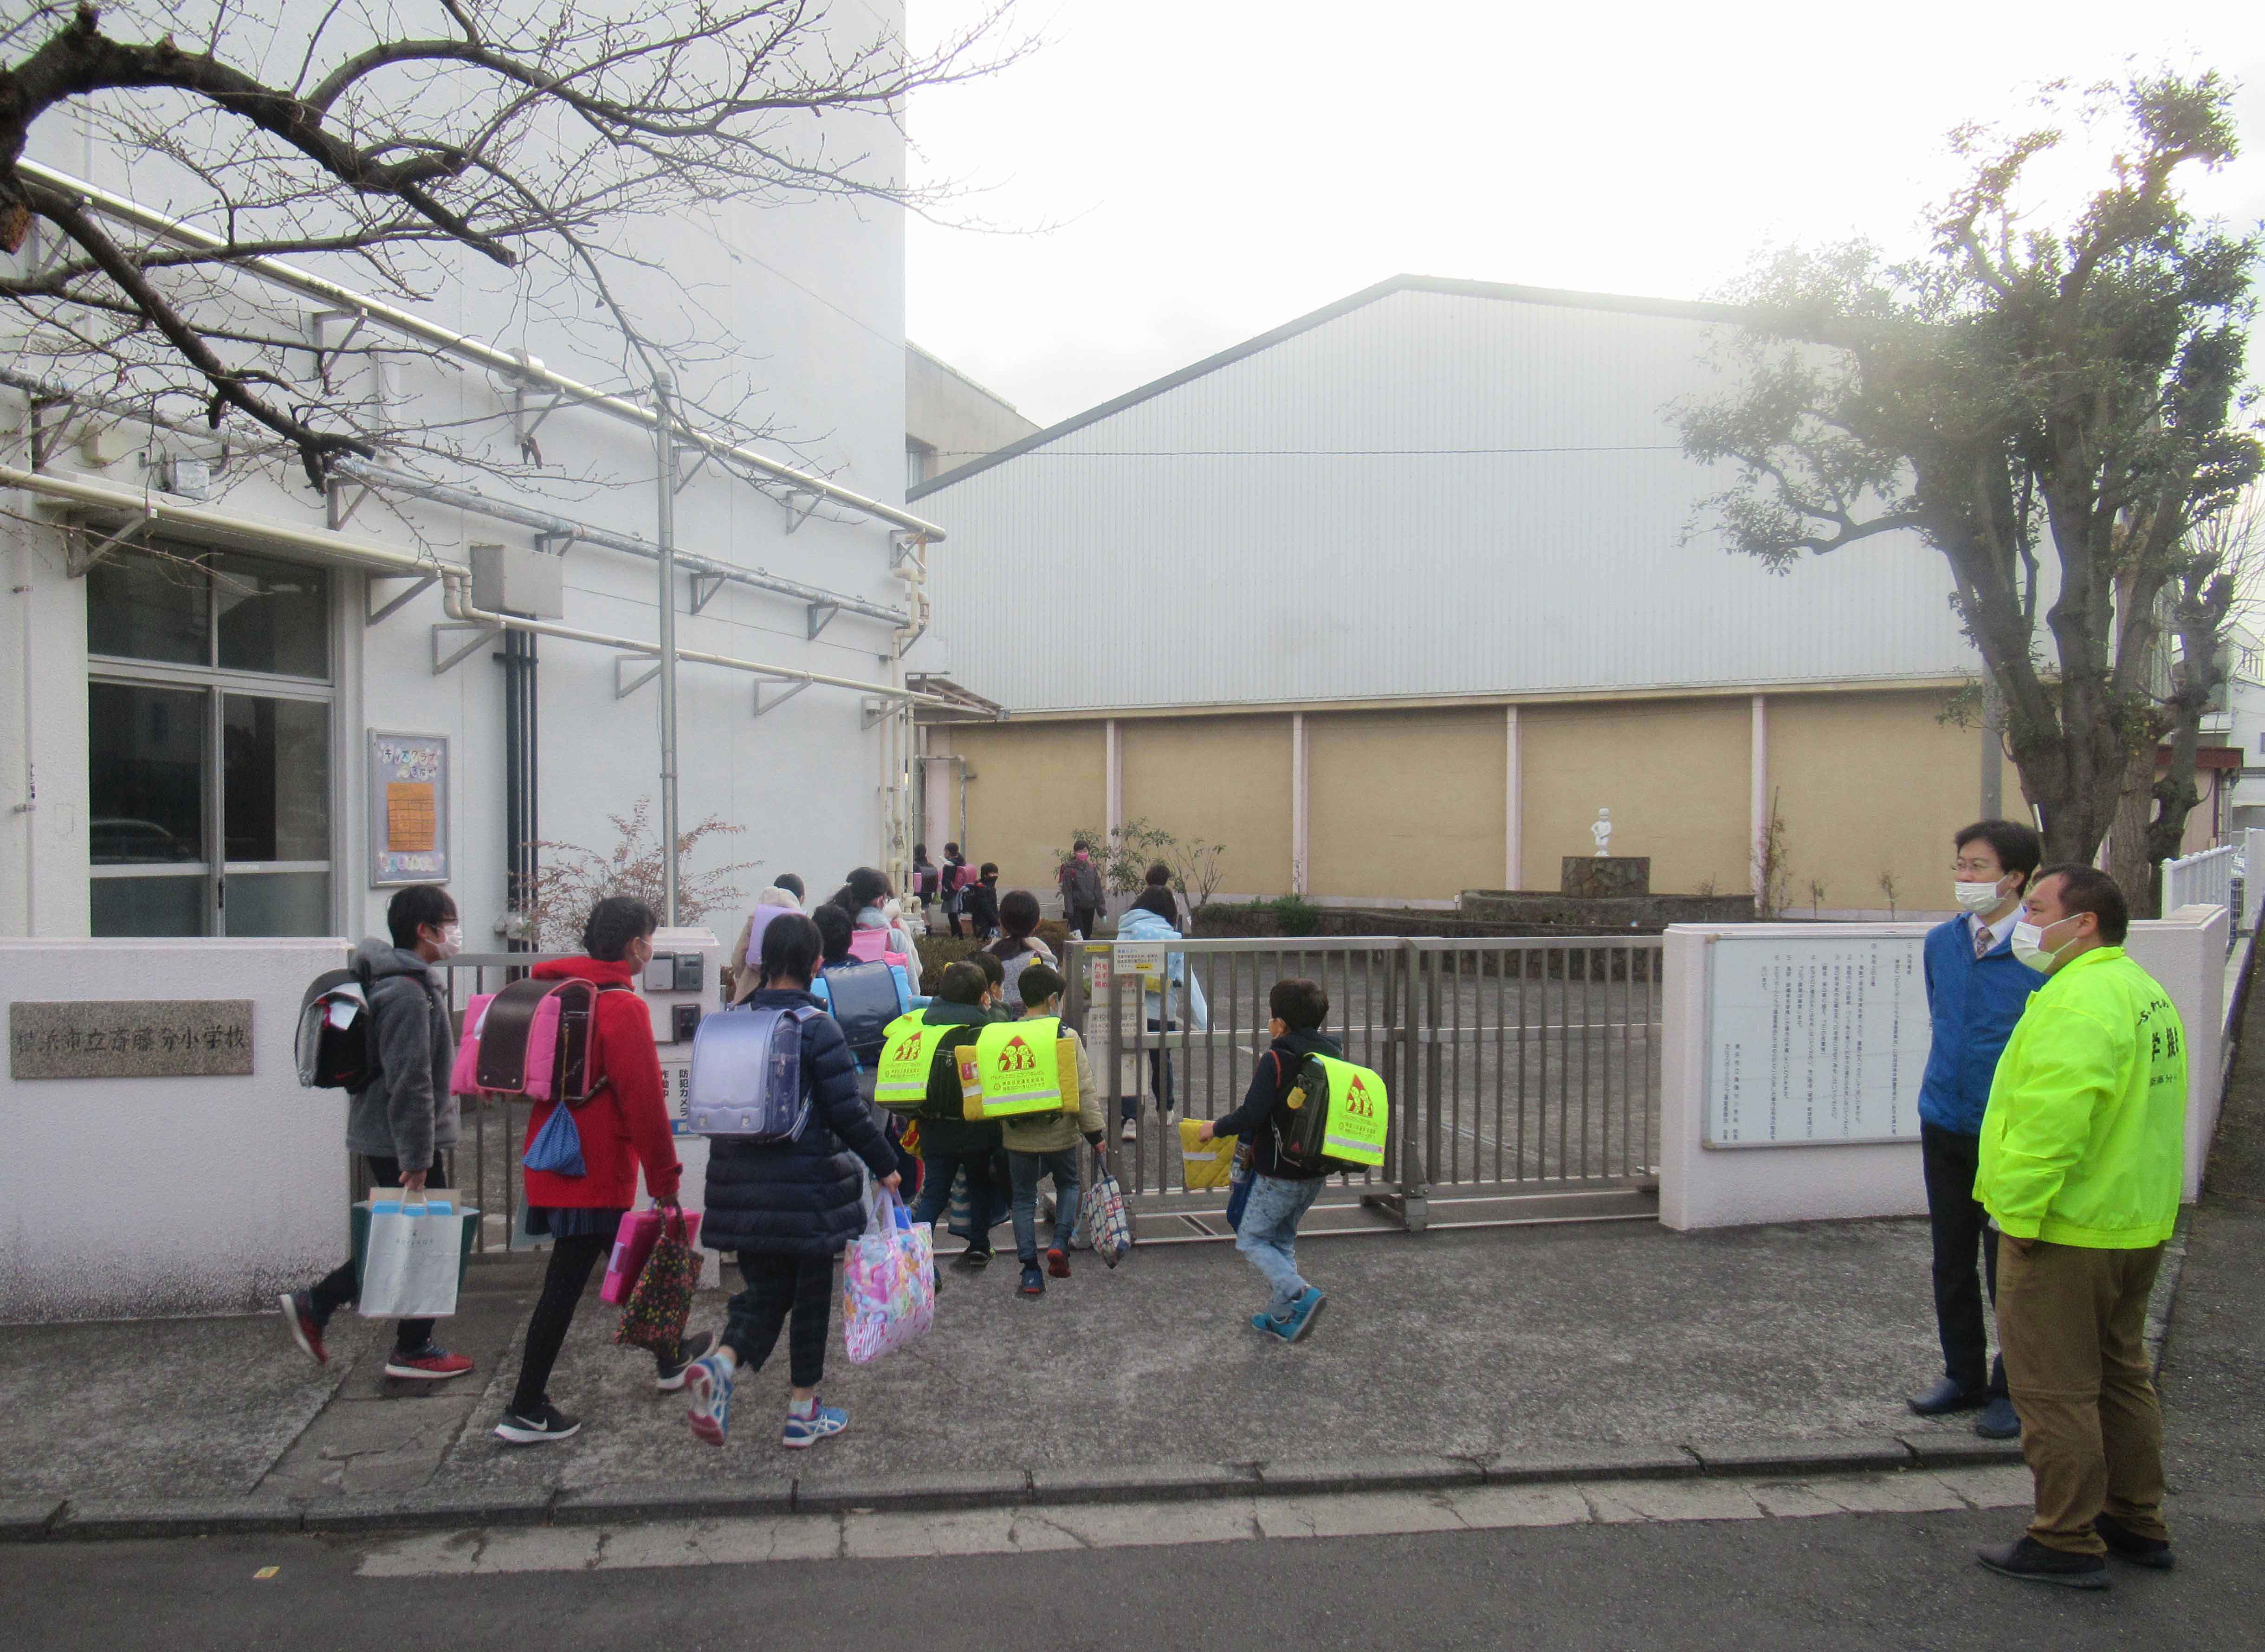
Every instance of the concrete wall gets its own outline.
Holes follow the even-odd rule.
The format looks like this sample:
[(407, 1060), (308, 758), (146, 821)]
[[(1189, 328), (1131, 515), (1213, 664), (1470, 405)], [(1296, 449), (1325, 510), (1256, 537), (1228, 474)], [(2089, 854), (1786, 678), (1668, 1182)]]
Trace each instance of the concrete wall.
[(1507, 740), (1504, 714), (1499, 706), (1425, 711), (1308, 716), (1306, 721), (1309, 750), (1307, 891), (1316, 896), (1361, 899), (1453, 899), (1462, 889), (1489, 886), (1504, 868)]
[(905, 430), (908, 444), (917, 442), (924, 451), (924, 479), (1007, 446), (1040, 428), (1000, 397), (908, 342), (905, 360)]
[[(706, 346), (681, 375), (686, 402), (736, 408), (743, 425), (782, 433), (768, 449), (885, 502), (903, 498), (906, 382), (902, 214), (870, 201), (818, 200), (623, 226), (656, 269), (622, 274), (619, 289), (631, 312), (666, 333), (689, 327)], [(487, 942), (504, 906), (503, 677), (489, 645), (439, 676), (431, 668), (441, 594), (430, 589), (380, 624), (366, 627), (364, 581), (335, 575), (331, 924), (350, 935), (376, 929), (390, 891), (369, 888), (364, 739), (371, 728), (448, 736), (454, 771), (451, 884), (473, 944)], [(856, 691), (818, 687), (756, 719), (749, 675), (688, 662), (681, 671), (681, 813), (687, 826), (712, 814), (748, 830), (702, 846), (692, 870), (749, 859), (763, 863), (738, 880), (748, 894), (785, 869), (827, 887), (855, 863), (883, 862), (883, 728), (864, 728)], [(0, 564), (12, 592), (0, 618), (0, 932), (80, 936), (87, 932), (87, 673), (84, 581), (66, 576), (62, 535), (13, 495), (0, 508)], [(612, 651), (547, 638), (541, 645), (541, 835), (603, 853), (616, 841), (609, 817), (659, 793), (657, 683), (617, 698)], [(682, 549), (893, 605), (903, 603), (885, 525), (826, 506), (797, 529), (777, 499), (710, 464), (683, 487), (675, 509)], [(433, 473), (618, 531), (652, 536), (656, 506), (651, 439), (623, 424), (564, 405), (541, 424), (543, 469), (508, 483), (438, 468)], [(845, 612), (812, 640), (806, 604), (743, 586), (727, 586), (694, 616), (686, 579), (678, 592), (681, 646), (871, 682), (887, 679), (890, 626)], [(626, 390), (613, 332), (526, 302), (516, 276), (471, 260), (446, 259), (419, 315), (530, 353), (586, 382)], [(487, 374), (405, 356), (389, 370), (389, 402), (450, 425), (451, 439), (516, 465), (508, 387)], [(655, 635), (659, 597), (652, 564), (584, 543), (565, 552), (565, 623), (640, 638)], [(352, 535), (461, 561), (471, 542), (532, 543), (526, 528), (416, 501), (370, 501), (347, 524)], [(325, 512), (294, 463), (263, 465), (237, 446), (212, 506), (301, 528), (323, 527)], [(136, 167), (58, 115), (34, 132), (33, 157), (164, 206), (171, 202), (163, 169)], [(137, 490), (152, 481), (138, 437), (93, 456), (67, 445), (51, 463)], [(875, 173), (901, 174), (901, 136), (885, 120), (853, 118), (839, 141), (867, 156)], [(244, 297), (288, 337), (304, 329), (305, 303), (247, 283)], [(25, 463), (21, 396), (0, 392), (0, 453)], [(218, 443), (168, 433), (148, 444), (157, 453), (218, 456)], [(876, 0), (855, 21), (894, 34), (902, 6)], [(293, 0), (284, 9), (310, 28), (321, 8)], [(710, 312), (696, 313), (674, 270)]]
[[(1752, 888), (1753, 711), (1749, 695), (1521, 705), (1518, 710), (1519, 889), (1555, 891), (1563, 855), (1591, 854), (1597, 809), (1613, 810), (1614, 854), (1650, 856), (1654, 892), (1738, 894)], [(1764, 714), (1768, 786), (1785, 825), (1788, 911), (1808, 914), (1812, 878), (1824, 884), (1823, 916), (1886, 915), (1881, 872), (1895, 877), (1899, 910), (1919, 916), (1948, 908), (1949, 837), (1979, 810), (1978, 733), (1940, 722), (1941, 694), (1873, 690), (1767, 697)], [(1449, 902), (1464, 889), (1504, 887), (1509, 734), (1502, 704), (1307, 712), (1307, 891), (1320, 901)], [(1121, 718), (1122, 819), (1144, 819), (1178, 835), (1227, 843), (1224, 894), (1271, 896), (1290, 890), (1293, 822), (1290, 713)], [(1038, 851), (1065, 841), (1071, 828), (1103, 826), (1105, 721), (1015, 719), (1004, 724), (932, 731), (932, 748), (982, 753), (969, 790), (972, 856), (1000, 859), (1009, 881), (1050, 877)], [(949, 833), (929, 828), (932, 852)]]
[[(1927, 1209), (1916, 1128), (1908, 1142), (1710, 1149), (1703, 1146), (1705, 1079), (1708, 1067), (1706, 952), (1710, 928), (1678, 925), (1665, 932), (1660, 1122), (1660, 1220), (1671, 1228), (1690, 1229), (1773, 1222), (1921, 1214)], [(2133, 923), (2125, 949), (2169, 993), (2187, 1030), (2189, 1057), (2184, 1200), (2196, 1199), (2220, 1098), (2228, 913), (2221, 907), (2186, 906), (2163, 919)], [(1834, 925), (1829, 941), (1874, 935), (1922, 936), (1926, 925)], [(1814, 926), (1741, 926), (1742, 935), (1780, 935), (1791, 949), (1824, 939)]]
[(1650, 856), (1652, 889), (1657, 892), (1696, 893), (1711, 880), (1717, 891), (1732, 894), (1748, 888), (1750, 706), (1743, 698), (1529, 707), (1521, 710), (1519, 725), (1524, 820), (1519, 887), (1548, 891), (1559, 888), (1562, 856), (1594, 853), (1591, 827), (1601, 806), (1613, 810), (1614, 855)]
[[(968, 725), (932, 731), (931, 751), (956, 751), (968, 760), (967, 817), (963, 848), (972, 862), (996, 862), (1001, 869), (1001, 888), (1031, 888), (1052, 911), (1059, 851), (1066, 849), (1076, 830), (1103, 830), (1106, 809), (1103, 731), (1098, 723), (1027, 725)], [(940, 862), (943, 843), (956, 835), (930, 825), (929, 852)], [(957, 822), (957, 774), (947, 777)]]
[(1144, 819), (1184, 841), (1224, 843), (1222, 891), (1242, 891), (1287, 890), (1291, 885), (1292, 834), (1292, 726), (1290, 718), (1226, 717), (1120, 722), (1123, 818)]
[[(1948, 909), (1953, 834), (1977, 817), (1980, 796), (1978, 731), (1937, 720), (1946, 699), (1935, 694), (1886, 693), (1770, 696), (1766, 707), (1768, 782), (1784, 826), (1788, 909), (1807, 911), (1812, 877), (1824, 883), (1823, 910), (1888, 910), (1891, 905), (1879, 881), (1884, 872), (1897, 881), (1896, 906), (1907, 913)], [(2016, 816), (2021, 808), (2018, 778), (2008, 765), (2004, 778), (2006, 807)]]
[(336, 1267), (348, 1254), (344, 1093), (301, 1089), (292, 1055), (296, 1008), (308, 980), (345, 958), (340, 941), (74, 941), (0, 939), (0, 1005), (19, 1000), (247, 998), (255, 1001), (251, 1077), (14, 1081), (0, 1070), (0, 1321), (50, 1321), (250, 1311)]

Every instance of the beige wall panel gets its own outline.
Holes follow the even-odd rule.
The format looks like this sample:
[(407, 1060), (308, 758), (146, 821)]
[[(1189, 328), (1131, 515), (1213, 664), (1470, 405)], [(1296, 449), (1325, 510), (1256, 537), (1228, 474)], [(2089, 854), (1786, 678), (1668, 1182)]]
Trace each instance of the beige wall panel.
[(1499, 887), (1503, 870), (1507, 721), (1500, 708), (1390, 713), (1308, 714), (1308, 890), (1315, 895), (1392, 899), (1452, 899), (1464, 889)]
[(1733, 894), (1748, 890), (1751, 735), (1749, 703), (1741, 698), (1525, 708), (1520, 717), (1523, 809), (1522, 889), (1553, 891), (1559, 889), (1563, 855), (1593, 854), (1592, 824), (1600, 807), (1610, 807), (1615, 830), (1609, 847), (1615, 855), (1650, 856), (1654, 892), (1695, 893), (1711, 880), (1717, 892)]
[[(966, 757), (972, 777), (967, 787), (967, 833), (962, 846), (972, 862), (995, 861), (1001, 868), (1001, 888), (1031, 888), (1049, 914), (1053, 913), (1057, 851), (1066, 849), (1074, 831), (1103, 827), (1105, 813), (1105, 724), (1090, 723), (938, 726), (931, 732), (931, 752), (954, 751)], [(928, 841), (932, 857), (941, 862), (943, 845), (954, 833), (931, 823)], [(956, 826), (958, 819), (955, 775), (951, 817)]]
[(1291, 719), (1287, 717), (1227, 717), (1120, 720), (1123, 813), (1127, 821), (1140, 819), (1183, 840), (1223, 843), (1221, 893), (1274, 894), (1291, 888)]
[[(1810, 906), (1811, 878), (1823, 883), (1822, 908), (1887, 910), (1890, 904), (1879, 882), (1883, 871), (1897, 880), (1897, 909), (1926, 913), (1951, 909), (1951, 835), (1978, 815), (1980, 732), (1936, 720), (1946, 702), (1939, 693), (1886, 693), (1770, 696), (1767, 713), (1770, 782), (1785, 829), (1789, 906), (1796, 913)], [(2003, 783), (2007, 804), (2017, 816), (2021, 809), (2018, 782), (2008, 765)]]

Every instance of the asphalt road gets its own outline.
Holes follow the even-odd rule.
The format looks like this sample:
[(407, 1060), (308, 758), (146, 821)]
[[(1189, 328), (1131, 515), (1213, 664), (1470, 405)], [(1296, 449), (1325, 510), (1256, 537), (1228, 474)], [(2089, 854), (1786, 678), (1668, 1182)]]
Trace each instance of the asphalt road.
[(37, 1544), (0, 1549), (0, 1584), (12, 1645), (54, 1649), (202, 1647), (316, 1648), (665, 1647), (674, 1651), (916, 1645), (929, 1652), (964, 1648), (1724, 1648), (1729, 1652), (1810, 1648), (2079, 1652), (2090, 1648), (2232, 1648), (2256, 1646), (2265, 1596), (2265, 1530), (2250, 1519), (2188, 1517), (2178, 1524), (2181, 1569), (2166, 1576), (2118, 1567), (2112, 1590), (2095, 1595), (2007, 1582), (1974, 1566), (1971, 1549), (2019, 1531), (2019, 1510), (1774, 1519), (1667, 1522), (910, 1560), (812, 1561), (455, 1577), (367, 1578), (355, 1572), (379, 1539), (216, 1539), (169, 1543)]

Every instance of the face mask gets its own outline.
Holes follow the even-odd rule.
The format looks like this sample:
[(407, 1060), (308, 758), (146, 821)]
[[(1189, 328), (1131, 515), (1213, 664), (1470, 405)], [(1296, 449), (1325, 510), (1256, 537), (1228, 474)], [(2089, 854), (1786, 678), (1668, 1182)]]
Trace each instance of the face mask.
[(2017, 924), (2012, 933), (2011, 950), (2024, 964), (2041, 972), (2048, 972), (2062, 948), (2048, 951), (2043, 945), (2044, 933), (2063, 921), (2042, 928), (2025, 921)]
[(1998, 905), (2002, 898), (1997, 883), (1968, 882), (1963, 880), (1954, 883), (1955, 898), (1958, 906), (1970, 912), (1985, 913)]
[(442, 959), (453, 958), (460, 954), (462, 945), (462, 930), (460, 923), (450, 923), (440, 927), (439, 950)]

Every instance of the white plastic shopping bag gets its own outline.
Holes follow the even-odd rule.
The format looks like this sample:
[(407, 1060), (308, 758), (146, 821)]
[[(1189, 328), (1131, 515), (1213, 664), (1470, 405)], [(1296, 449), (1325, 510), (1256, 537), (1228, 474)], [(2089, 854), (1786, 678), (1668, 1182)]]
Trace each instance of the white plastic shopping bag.
[(394, 1197), (374, 1201), (369, 1212), (368, 1237), (358, 1309), (364, 1318), (424, 1318), (453, 1315), (456, 1306), (467, 1221), (477, 1217), (445, 1203), (425, 1204), (415, 1194), (402, 1196), (391, 1190), (377, 1190)]

